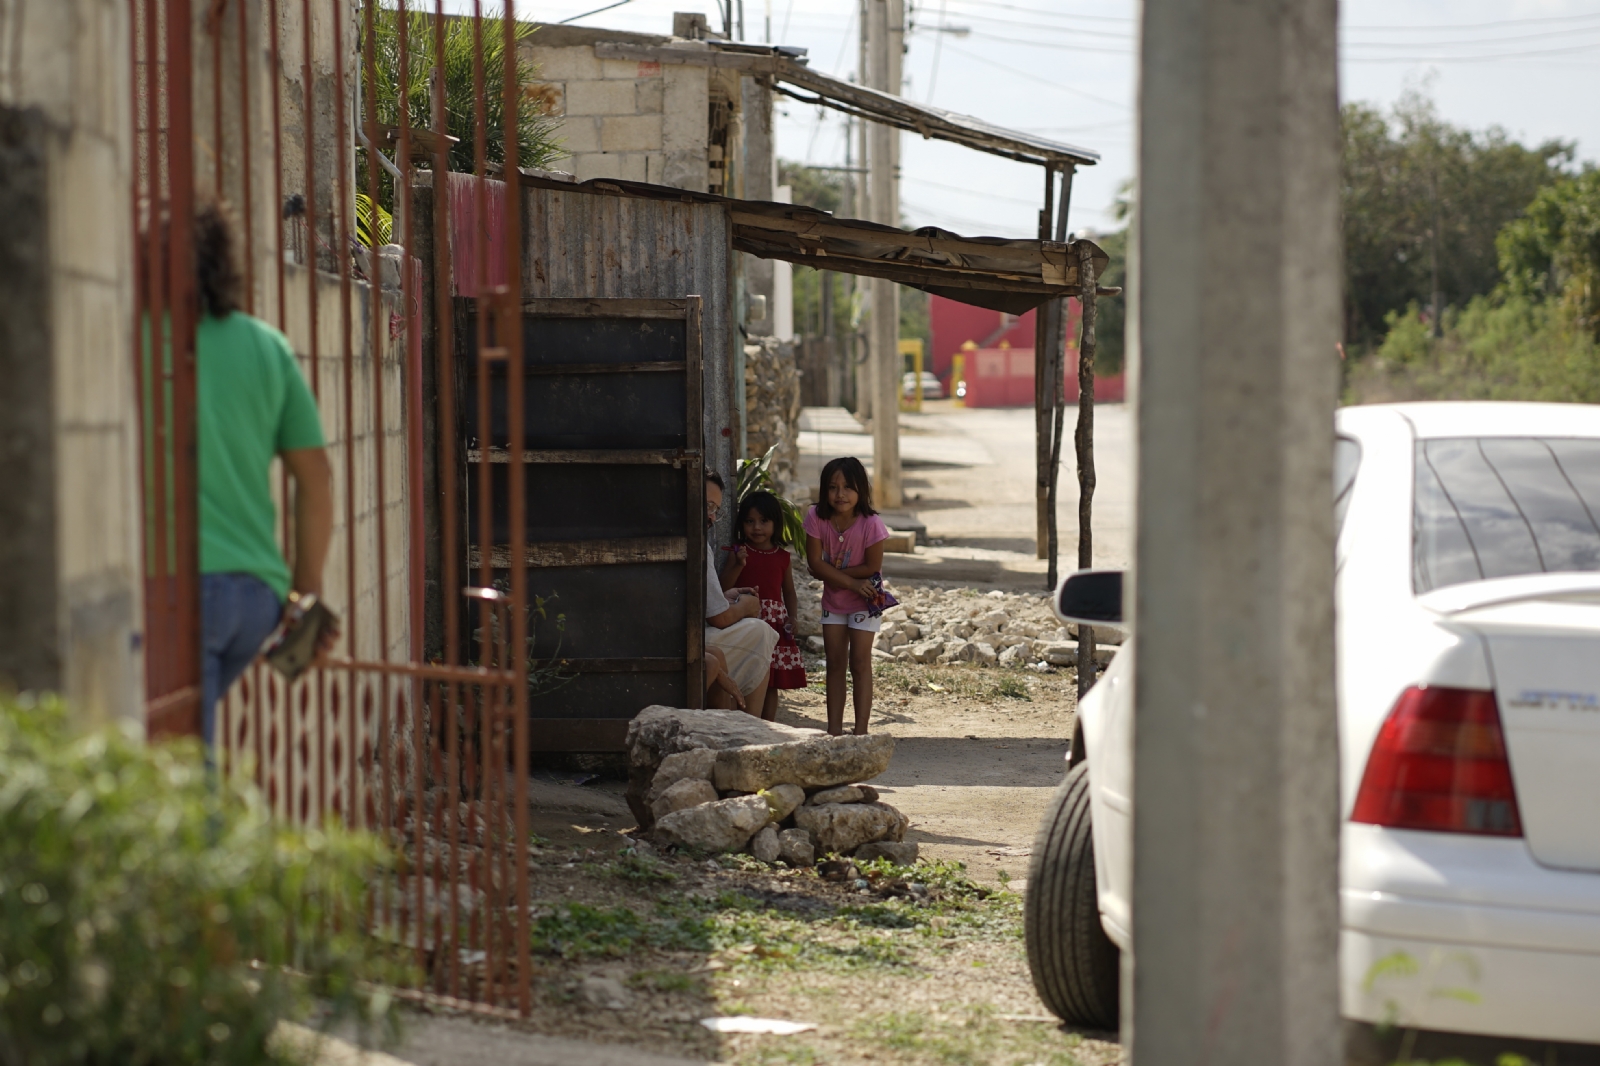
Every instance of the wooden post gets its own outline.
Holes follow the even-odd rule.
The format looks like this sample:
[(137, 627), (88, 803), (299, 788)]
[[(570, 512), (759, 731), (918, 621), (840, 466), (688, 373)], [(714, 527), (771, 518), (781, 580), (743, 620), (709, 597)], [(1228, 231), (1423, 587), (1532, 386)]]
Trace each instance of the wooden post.
[[(1049, 318), (1053, 300), (1036, 309), (1035, 329), (1036, 525), (1036, 549), (1038, 558), (1048, 558), (1053, 514), (1051, 494), (1052, 476), (1050, 461), (1051, 431), (1051, 416), (1055, 400), (1055, 391), (1050, 382), (1059, 375), (1059, 369), (1053, 363), (1051, 356)], [(1039, 213), (1039, 240), (1049, 240), (1053, 230), (1056, 167), (1047, 163), (1044, 168), (1045, 181), (1044, 206)]]
[[(1075, 443), (1079, 489), (1078, 516), (1078, 568), (1085, 569), (1092, 567), (1092, 501), (1096, 482), (1093, 445), (1094, 405), (1094, 364), (1096, 348), (1096, 293), (1098, 282), (1091, 247), (1086, 241), (1079, 244), (1079, 264), (1081, 321), (1078, 363), (1079, 399)], [(1093, 626), (1080, 625), (1077, 629), (1077, 687), (1080, 698), (1093, 685), (1095, 678)], [(1058, 442), (1062, 415), (1058, 410), (1057, 437)]]
[[(1037, 313), (1045, 345), (1048, 372), (1050, 407), (1044, 421), (1049, 442), (1045, 446), (1048, 469), (1043, 510), (1044, 548), (1039, 557), (1048, 559), (1047, 590), (1054, 590), (1058, 579), (1057, 491), (1064, 417), (1064, 349), (1065, 305), (1063, 300), (1055, 299), (1040, 307)], [(1065, 242), (1074, 166), (1064, 165), (1059, 209), (1054, 221), (1054, 238), (1057, 243)]]

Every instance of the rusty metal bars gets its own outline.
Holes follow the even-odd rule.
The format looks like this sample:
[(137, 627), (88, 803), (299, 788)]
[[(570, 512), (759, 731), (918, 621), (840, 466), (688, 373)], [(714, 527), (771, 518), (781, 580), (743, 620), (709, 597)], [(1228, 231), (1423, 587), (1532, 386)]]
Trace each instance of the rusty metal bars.
[[(422, 270), (434, 269), (438, 381), (453, 381), (455, 360), (448, 216), (449, 127), (442, 62), (448, 33), (469, 32), (474, 44), (474, 186), (480, 217), (487, 217), (492, 167), (515, 176), (521, 101), (514, 8), (499, 23), (505, 54), (498, 85), (486, 84), (483, 12), (446, 18), (441, 0), (432, 4), (431, 126), (434, 256), (426, 265), (413, 255), (414, 133), (411, 112), (413, 19), (403, 0), (208, 0), (198, 21), (192, 0), (129, 0), (134, 18), (138, 319), (147, 454), (141, 467), (149, 579), (151, 722), (189, 733), (198, 720), (199, 622), (194, 453), (194, 281), (190, 242), (195, 191), (193, 33), (210, 34), (204, 106), (214, 152), (203, 164), (216, 193), (244, 210), (243, 266), (250, 309), (268, 313), (293, 342), (319, 405), (342, 484), (334, 502), (343, 572), (324, 592), (345, 620), (340, 653), (291, 684), (259, 665), (236, 684), (220, 708), (216, 758), (221, 773), (252, 776), (275, 815), (298, 824), (342, 823), (377, 831), (400, 853), (400, 866), (374, 889), (372, 931), (416, 951), (426, 992), (501, 1013), (532, 1009), (530, 906), (526, 856), (529, 754), (527, 577), (513, 566), (505, 589), (494, 588), (493, 551), (484, 550), (476, 588), (463, 589), (461, 461), (453, 402), (438, 406), (437, 535), (442, 548), (443, 662), (423, 662), (426, 537)], [(486, 249), (478, 265), (478, 367), (505, 360), (514, 396), (522, 395), (521, 190), (514, 182), (505, 193), (504, 275), (492, 284)], [(365, 132), (365, 191), (375, 208), (383, 201), (381, 166), (392, 173), (399, 251), (353, 242), (358, 128)], [(501, 430), (486, 419), (482, 448), (502, 448), (520, 464), (526, 435), (521, 404), (511, 403)], [(398, 21), (398, 87), (379, 78), (381, 19)], [(512, 478), (508, 501), (515, 556), (525, 556), (526, 486)], [(489, 92), (503, 93), (502, 159), (490, 161)], [(285, 555), (294, 543), (291, 485), (279, 481)], [(477, 617), (475, 661), (463, 661), (462, 617)], [(380, 92), (397, 90), (398, 115), (381, 114)], [(271, 190), (271, 225), (256, 226), (265, 190)], [(395, 162), (378, 158), (388, 142), (398, 147)], [(484, 548), (493, 543), (493, 522), (483, 522)]]
[(142, 492), (145, 569), (147, 731), (154, 737), (199, 733), (201, 692), (197, 501), (197, 476), (194, 447), (194, 354), (195, 288), (191, 239), (194, 203), (192, 14), (188, 0), (130, 0), (133, 18), (134, 125), (136, 152), (133, 189), (134, 207), (136, 379), (141, 388)]

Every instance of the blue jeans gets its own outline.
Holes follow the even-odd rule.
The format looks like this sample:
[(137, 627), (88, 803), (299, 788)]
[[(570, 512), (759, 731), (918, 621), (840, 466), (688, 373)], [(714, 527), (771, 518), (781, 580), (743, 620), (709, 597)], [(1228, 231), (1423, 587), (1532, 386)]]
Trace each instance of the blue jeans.
[(241, 573), (202, 574), (202, 733), (208, 751), (214, 746), (217, 703), (258, 654), (262, 645), (280, 620), (282, 607), (274, 590), (254, 575)]

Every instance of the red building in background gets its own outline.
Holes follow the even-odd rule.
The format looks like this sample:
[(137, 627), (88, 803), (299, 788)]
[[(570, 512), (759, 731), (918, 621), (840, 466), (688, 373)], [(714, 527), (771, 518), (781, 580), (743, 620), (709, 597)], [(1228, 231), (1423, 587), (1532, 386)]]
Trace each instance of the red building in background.
[[(1016, 317), (932, 295), (930, 302), (931, 349), (929, 367), (945, 386), (948, 394), (953, 394), (951, 375), (954, 356), (970, 341), (977, 350), (969, 352), (966, 370), (969, 406), (1031, 406), (1033, 402), (1033, 360), (1035, 311)], [(1076, 356), (1079, 328), (1079, 305), (1075, 299), (1068, 299), (1067, 310), (1065, 375), (1067, 400), (1077, 399)], [(1123, 400), (1123, 374), (1097, 378), (1096, 399), (1114, 402)]]

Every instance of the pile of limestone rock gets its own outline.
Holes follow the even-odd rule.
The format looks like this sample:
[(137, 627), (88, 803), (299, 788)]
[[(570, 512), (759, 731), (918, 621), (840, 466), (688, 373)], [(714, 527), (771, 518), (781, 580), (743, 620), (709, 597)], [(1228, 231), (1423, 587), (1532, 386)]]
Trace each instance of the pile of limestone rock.
[(903, 841), (909, 821), (898, 809), (879, 801), (877, 790), (863, 783), (887, 769), (893, 752), (893, 738), (885, 735), (839, 736), (767, 722), (739, 711), (680, 709), (652, 705), (633, 719), (628, 732), (629, 781), (627, 799), (642, 831), (659, 844), (709, 853), (748, 851), (760, 860), (806, 867), (827, 853), (862, 858), (886, 857), (903, 864), (916, 860), (916, 844)]
[[(982, 592), (968, 588), (933, 588), (895, 584), (892, 591), (900, 603), (886, 612), (874, 650), (875, 658), (930, 664), (964, 663), (1022, 667), (1044, 670), (1077, 665), (1077, 644), (1074, 633), (1055, 618), (1047, 595), (1030, 593)], [(1115, 627), (1094, 626), (1096, 662), (1107, 665), (1124, 637)], [(801, 582), (798, 589), (802, 617), (820, 613), (820, 606), (807, 610), (820, 594), (821, 582)], [(797, 629), (802, 638), (810, 636), (808, 628)], [(813, 650), (820, 652), (820, 636)]]

